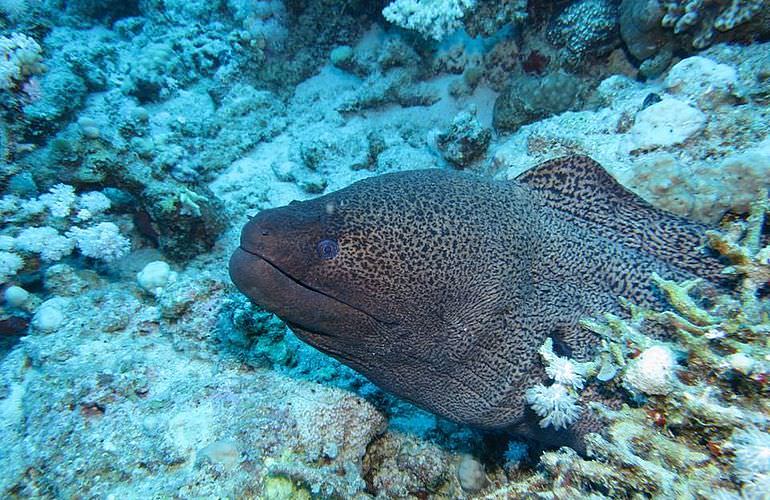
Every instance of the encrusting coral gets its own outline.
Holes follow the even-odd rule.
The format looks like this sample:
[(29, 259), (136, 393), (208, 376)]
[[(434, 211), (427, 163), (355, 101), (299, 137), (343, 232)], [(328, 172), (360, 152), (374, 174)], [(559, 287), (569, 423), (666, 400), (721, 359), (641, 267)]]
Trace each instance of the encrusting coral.
[[(596, 402), (587, 402), (585, 411), (595, 411), (607, 424), (606, 433), (586, 436), (586, 458), (567, 448), (542, 454), (540, 471), (524, 480), (510, 483), (490, 493), (486, 499), (535, 493), (542, 498), (604, 498), (609, 497), (698, 498), (717, 494), (721, 498), (760, 498), (770, 482), (770, 401), (768, 397), (770, 370), (770, 302), (764, 294), (770, 279), (770, 247), (761, 235), (770, 206), (766, 195), (754, 204), (746, 221), (734, 221), (721, 231), (707, 232), (710, 247), (732, 264), (724, 273), (736, 286), (728, 292), (697, 280), (678, 283), (651, 276), (673, 309), (657, 312), (625, 302), (630, 318), (608, 314), (601, 320), (584, 320), (582, 324), (603, 338), (598, 358), (586, 373), (588, 379), (598, 371), (610, 374), (596, 377), (612, 386), (627, 388), (633, 402), (613, 411)], [(674, 335), (664, 341), (651, 333), (662, 328)], [(549, 367), (557, 361), (548, 357), (548, 345), (540, 351)]]

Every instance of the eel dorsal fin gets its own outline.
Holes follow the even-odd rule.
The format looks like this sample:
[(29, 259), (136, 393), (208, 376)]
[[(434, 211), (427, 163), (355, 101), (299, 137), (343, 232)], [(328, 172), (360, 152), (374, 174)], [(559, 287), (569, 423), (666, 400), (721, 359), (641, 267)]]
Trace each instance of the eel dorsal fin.
[(718, 259), (708, 256), (702, 249), (705, 239), (705, 232), (709, 227), (656, 208), (618, 183), (599, 163), (586, 156), (576, 155), (549, 160), (522, 173), (514, 180), (538, 192), (542, 197), (546, 205), (607, 239), (649, 254), (683, 271), (705, 278), (716, 281), (723, 267)]

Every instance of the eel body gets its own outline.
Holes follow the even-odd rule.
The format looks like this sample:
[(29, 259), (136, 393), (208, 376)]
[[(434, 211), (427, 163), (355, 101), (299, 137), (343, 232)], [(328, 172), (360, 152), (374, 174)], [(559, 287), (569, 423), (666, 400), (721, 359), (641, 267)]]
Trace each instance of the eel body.
[(510, 181), (497, 181), (446, 170), (420, 170), (374, 176), (322, 197), (260, 212), (243, 227), (240, 246), (230, 260), (230, 275), (237, 287), (255, 303), (277, 314), (304, 341), (355, 369), (384, 389), (448, 419), (486, 429), (508, 429), (548, 443), (576, 445), (575, 438), (596, 427), (596, 422), (583, 418), (565, 431), (541, 430), (525, 401), (525, 389), (547, 380), (538, 350), (549, 336), (564, 354), (581, 361), (592, 357), (599, 340), (578, 324), (581, 318), (619, 310), (618, 296), (645, 306), (659, 305), (661, 298), (649, 282), (653, 271), (668, 279), (715, 278), (722, 265), (701, 250), (706, 227), (655, 208), (621, 186), (591, 158), (576, 156), (547, 161)]

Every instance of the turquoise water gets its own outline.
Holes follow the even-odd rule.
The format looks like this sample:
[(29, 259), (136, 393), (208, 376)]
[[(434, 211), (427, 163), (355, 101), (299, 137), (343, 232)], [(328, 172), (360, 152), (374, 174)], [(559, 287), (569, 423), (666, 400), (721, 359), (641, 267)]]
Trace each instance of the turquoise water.
[(0, 438), (0, 497), (20, 498), (770, 498), (770, 445), (767, 194), (770, 166), (770, 7), (766, 0), (730, 4), (671, 1), (308, 0), (128, 1), (0, 0)]

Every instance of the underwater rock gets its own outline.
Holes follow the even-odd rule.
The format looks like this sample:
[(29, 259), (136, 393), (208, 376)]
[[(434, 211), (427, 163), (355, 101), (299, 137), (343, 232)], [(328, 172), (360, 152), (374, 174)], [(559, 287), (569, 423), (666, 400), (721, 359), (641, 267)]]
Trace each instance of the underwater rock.
[(566, 111), (576, 105), (579, 97), (583, 91), (583, 84), (579, 77), (560, 71), (541, 78), (537, 77), (519, 77), (512, 80), (497, 98), (494, 105), (493, 118), (494, 127), (499, 131), (514, 132), (522, 126), (543, 118)]
[(333, 65), (341, 69), (351, 69), (354, 64), (355, 55), (352, 47), (345, 45), (334, 48), (330, 55), (330, 60)]
[(11, 307), (16, 308), (23, 306), (28, 299), (30, 295), (28, 291), (23, 288), (19, 286), (13, 286), (7, 287), (4, 293), (4, 299), (7, 305)]
[(231, 439), (223, 439), (209, 444), (197, 452), (196, 454), (199, 459), (208, 460), (216, 464), (220, 465), (226, 470), (231, 470), (238, 466), (241, 459), (241, 454), (238, 443)]
[[(223, 358), (214, 364), (190, 357), (173, 347), (170, 338), (153, 327), (158, 314), (123, 292), (122, 285), (81, 294), (68, 302), (67, 313), (78, 319), (64, 322), (54, 334), (32, 335), (0, 365), (0, 413), (6, 426), (0, 436), (4, 451), (0, 456), (0, 491), (33, 491), (42, 484), (55, 485), (59, 494), (103, 494), (107, 491), (141, 492), (141, 496), (164, 496), (170, 487), (186, 496), (206, 496), (217, 490), (241, 498), (256, 490), (261, 498), (263, 485), (270, 477), (280, 477), (305, 490), (333, 488), (344, 498), (364, 490), (362, 462), (368, 443), (383, 430), (385, 420), (369, 402), (347, 392), (282, 376), (273, 371), (244, 371), (242, 364)], [(111, 320), (92, 313), (98, 308), (126, 315), (125, 329), (103, 331)], [(204, 324), (187, 332), (191, 337), (203, 334)], [(22, 451), (41, 446), (41, 451), (32, 456)], [(77, 472), (70, 466), (74, 460), (82, 463)], [(42, 443), (55, 443), (56, 452)], [(34, 467), (33, 475), (24, 473)], [(202, 454), (212, 460), (200, 460)]]
[[(230, 87), (219, 103), (214, 115), (199, 117), (201, 134), (213, 136), (204, 143), (198, 163), (193, 166), (200, 176), (209, 178), (240, 158), (259, 143), (271, 139), (283, 131), (287, 124), (286, 110), (284, 105), (274, 93), (257, 89), (247, 84), (238, 84)], [(180, 133), (185, 142), (195, 145), (195, 134), (188, 132), (183, 126)]]
[(109, 183), (131, 194), (140, 201), (149, 223), (144, 231), (154, 233), (161, 251), (173, 259), (183, 260), (192, 258), (210, 249), (226, 225), (225, 215), (222, 204), (214, 194), (205, 186), (189, 187), (170, 178), (162, 181), (153, 179), (148, 168), (135, 164), (133, 169), (129, 170), (119, 165), (110, 165), (107, 174)]
[(669, 34), (660, 24), (665, 11), (658, 0), (623, 0), (619, 7), (620, 14), (619, 21), (620, 34), (628, 50), (634, 58), (641, 62), (652, 58), (662, 50), (664, 46), (670, 43)]
[(699, 110), (679, 100), (671, 98), (666, 98), (640, 111), (637, 115), (633, 126), (630, 131), (629, 147), (631, 151), (644, 150), (659, 147), (665, 147), (680, 144), (703, 130), (707, 120), (706, 116)]
[(401, 68), (392, 68), (383, 74), (379, 72), (368, 77), (354, 95), (338, 106), (339, 112), (358, 112), (369, 109), (378, 108), (391, 104), (398, 104), (405, 107), (418, 106), (429, 106), (438, 101), (439, 97), (433, 88), (417, 80), (414, 70)]
[(448, 131), (438, 134), (436, 138), (436, 143), (443, 157), (455, 167), (461, 169), (467, 167), (484, 156), (491, 139), (491, 131), (481, 126), (476, 118), (475, 109), (470, 111), (463, 111), (454, 117)]
[(646, 156), (629, 183), (633, 186), (638, 186), (638, 190), (652, 202), (659, 206), (704, 222), (717, 223), (726, 212), (747, 213), (753, 200), (761, 197), (767, 185), (767, 174), (770, 170), (770, 139), (766, 139), (753, 147), (727, 155), (720, 161), (703, 162), (690, 169), (684, 169), (676, 156), (666, 152), (657, 152)]
[(483, 465), (470, 455), (464, 455), (457, 467), (457, 476), (463, 490), (471, 493), (480, 491), (487, 485), (489, 481), (484, 470)]
[(105, 1), (93, 0), (79, 0), (67, 2), (65, 7), (67, 11), (80, 16), (110, 23), (116, 20), (124, 17), (135, 16), (139, 13), (140, 0), (131, 0), (127, 1), (121, 0), (109, 0)]
[(64, 324), (65, 320), (63, 309), (64, 299), (58, 297), (54, 297), (42, 303), (37, 310), (34, 315), (31, 322), (31, 326), (35, 329), (44, 333), (51, 333), (56, 331)]
[(451, 455), (446, 450), (434, 443), (420, 440), (411, 434), (388, 431), (371, 443), (364, 458), (364, 466), (367, 482), (373, 485), (376, 490), (389, 497), (405, 497), (409, 495), (416, 496), (430, 494), (445, 494), (450, 497), (457, 497), (461, 492), (455, 491), (454, 482), (449, 482), (452, 475)]
[(512, 0), (504, 2), (499, 2), (495, 0), (477, 0), (473, 9), (467, 13), (463, 20), (465, 29), (471, 37), (477, 37), (480, 35), (487, 37), (495, 35), (508, 24), (515, 25), (521, 25), (526, 22), (528, 18), (528, 14), (527, 10), (528, 4), (528, 0)]
[(683, 96), (698, 106), (702, 110), (714, 109), (722, 105), (733, 105), (743, 100), (743, 94), (736, 70), (732, 66), (717, 63), (709, 58), (698, 56), (694, 56), (682, 60), (670, 69), (663, 84), (672, 94)]
[(83, 80), (64, 65), (55, 65), (47, 71), (45, 75), (40, 78), (41, 98), (23, 107), (23, 114), (30, 122), (29, 127), (37, 136), (46, 133), (51, 133), (59, 127), (61, 122), (72, 116), (74, 112), (82, 106), (87, 92), (87, 88)]
[(145, 265), (141, 271), (136, 275), (138, 285), (146, 291), (155, 295), (159, 295), (167, 284), (176, 280), (177, 273), (171, 270), (170, 266), (166, 262), (160, 261), (154, 261)]
[(44, 275), (44, 286), (47, 291), (58, 296), (75, 296), (80, 294), (89, 287), (89, 281), (83, 277), (83, 272), (79, 272), (71, 266), (66, 264), (54, 264), (46, 269)]

